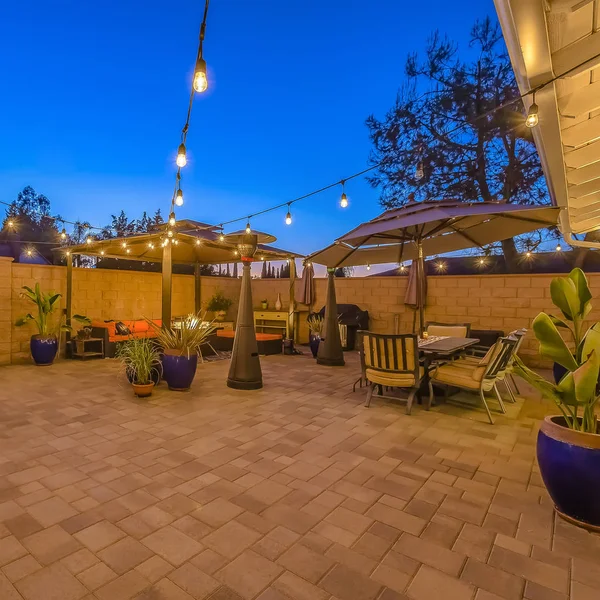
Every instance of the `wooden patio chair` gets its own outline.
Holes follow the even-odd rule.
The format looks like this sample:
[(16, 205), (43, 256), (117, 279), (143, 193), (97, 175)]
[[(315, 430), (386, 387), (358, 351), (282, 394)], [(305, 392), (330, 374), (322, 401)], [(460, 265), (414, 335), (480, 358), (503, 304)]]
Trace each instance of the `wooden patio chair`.
[(429, 335), (436, 336), (461, 337), (465, 338), (469, 336), (471, 325), (470, 323), (454, 323), (432, 322), (427, 322), (425, 326), (425, 330)]
[(460, 358), (450, 363), (438, 366), (431, 374), (431, 380), (434, 384), (460, 388), (469, 391), (478, 392), (487, 413), (490, 423), (494, 423), (484, 392), (494, 391), (502, 413), (507, 412), (496, 384), (500, 375), (505, 369), (512, 355), (517, 342), (515, 338), (504, 337), (499, 339), (483, 358), (473, 361), (472, 357)]
[[(414, 334), (402, 334), (398, 335), (384, 334), (378, 334), (362, 330), (364, 370), (364, 375), (368, 385), (367, 396), (365, 406), (369, 407), (375, 387), (379, 386), (381, 397), (391, 399), (399, 399), (395, 397), (383, 395), (383, 388), (408, 388), (409, 392), (407, 402), (406, 413), (410, 415), (415, 395), (420, 387), (424, 372), (423, 367), (419, 365), (418, 337)], [(433, 389), (429, 381), (430, 405), (433, 395)]]

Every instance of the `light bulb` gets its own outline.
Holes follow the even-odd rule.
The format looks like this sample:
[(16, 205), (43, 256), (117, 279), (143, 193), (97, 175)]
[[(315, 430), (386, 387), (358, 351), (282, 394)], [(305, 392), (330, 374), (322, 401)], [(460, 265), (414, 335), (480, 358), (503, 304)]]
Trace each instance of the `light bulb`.
[(400, 271), (403, 272), (404, 272), (406, 268), (404, 264), (401, 264), (400, 267)]
[(200, 245), (201, 244), (201, 240), (200, 239), (196, 239), (196, 245)]
[(169, 240), (165, 239), (162, 244), (163, 248), (164, 246), (165, 248), (168, 243), (168, 241)]
[(285, 220), (286, 225), (291, 225), (292, 221), (292, 218), (290, 208), (290, 204), (288, 204), (288, 210), (286, 215)]
[(177, 206), (181, 206), (184, 204), (183, 193), (181, 189), (178, 189), (176, 193), (175, 202), (175, 203)]
[(61, 239), (66, 239), (67, 235), (65, 228), (63, 228), (60, 234)]
[(88, 245), (92, 243), (92, 238), (88, 236), (86, 240), (86, 242)]
[(176, 222), (175, 213), (173, 212), (171, 212), (169, 216), (169, 218), (168, 222), (170, 226), (175, 226)]
[(178, 151), (176, 161), (177, 166), (181, 168), (185, 166), (186, 166), (187, 162), (186, 153), (186, 148), (184, 143), (181, 143), (178, 148)]
[(71, 252), (70, 254), (70, 251), (67, 251), (66, 254), (66, 256), (70, 256)]
[(444, 263), (440, 261), (436, 265), (437, 270), (440, 271), (444, 271), (446, 267), (445, 263)]
[(10, 220), (9, 220), (7, 224), (9, 228), (13, 228), (14, 226), (14, 221)]
[(130, 254), (131, 250), (132, 249), (128, 248), (126, 250), (127, 254)]
[(237, 256), (238, 255), (238, 251), (236, 250), (234, 250), (234, 255)]
[(420, 180), (424, 177), (424, 173), (423, 162), (419, 161), (416, 168), (415, 173), (415, 178), (416, 180)]
[(368, 264), (367, 263), (366, 268), (368, 271), (371, 270), (371, 266), (372, 265)]
[(264, 261), (265, 259), (265, 257), (263, 256), (261, 256), (261, 261)]
[(171, 238), (173, 237), (173, 232), (172, 230), (168, 230), (167, 233), (168, 237)]
[(201, 57), (199, 57), (196, 64), (193, 85), (195, 91), (200, 93), (204, 92), (208, 88), (208, 84), (206, 72), (206, 64), (205, 60)]
[(32, 250), (30, 249), (29, 248), (26, 252), (26, 253), (28, 256), (32, 256)]
[(479, 260), (479, 264), (483, 266), (485, 264), (485, 260), (484, 258), (480, 258)]
[(538, 125), (539, 120), (538, 113), (538, 106), (534, 101), (529, 108), (525, 123), (528, 128), (532, 128)]
[(177, 244), (179, 243), (177, 239), (174, 239), (173, 242), (175, 245), (179, 245)]
[(246, 226), (245, 230), (246, 234), (250, 234), (252, 231), (249, 220), (246, 225)]
[(148, 244), (148, 248), (152, 249), (154, 246), (152, 242), (149, 242)]
[(531, 251), (527, 251), (526, 253), (526, 257), (529, 258), (530, 258), (532, 254)]
[(557, 244), (556, 248), (556, 252), (561, 252), (562, 250), (562, 248), (560, 244)]
[(127, 243), (126, 242), (122, 242), (122, 247), (125, 248), (127, 247)]
[(105, 255), (105, 251), (103, 249), (102, 251), (101, 249), (100, 253), (103, 257)]
[(219, 236), (219, 241), (222, 241), (220, 242), (224, 241), (225, 237), (222, 232)]
[(341, 195), (340, 204), (340, 205), (342, 208), (346, 208), (348, 205), (348, 200), (347, 196), (344, 191)]

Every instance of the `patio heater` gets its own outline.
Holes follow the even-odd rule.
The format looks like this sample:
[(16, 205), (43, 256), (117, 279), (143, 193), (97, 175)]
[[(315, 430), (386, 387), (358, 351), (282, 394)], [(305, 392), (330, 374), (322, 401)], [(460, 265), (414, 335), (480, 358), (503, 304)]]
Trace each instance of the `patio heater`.
[(335, 287), (335, 268), (328, 268), (328, 281), (325, 311), (325, 319), (324, 328), (325, 338), (319, 346), (317, 358), (317, 364), (329, 366), (344, 366), (345, 364), (338, 323), (338, 317)]
[(263, 388), (262, 375), (255, 332), (251, 284), (251, 266), (261, 234), (253, 233), (236, 233), (226, 236), (228, 240), (235, 242), (243, 265), (241, 288), (238, 310), (237, 321), (227, 386), (234, 389), (252, 390)]

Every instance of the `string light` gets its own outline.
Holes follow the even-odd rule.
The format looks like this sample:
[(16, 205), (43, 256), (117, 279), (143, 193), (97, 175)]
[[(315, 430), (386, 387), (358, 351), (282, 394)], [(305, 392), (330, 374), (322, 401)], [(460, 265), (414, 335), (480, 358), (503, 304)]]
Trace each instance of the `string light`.
[(171, 212), (169, 216), (168, 222), (171, 227), (175, 226), (176, 222), (175, 213), (173, 212)]
[(186, 166), (187, 162), (186, 152), (186, 148), (184, 143), (181, 143), (178, 148), (178, 151), (176, 161), (177, 166), (181, 168)]
[(92, 238), (88, 236), (86, 240), (86, 242), (89, 246), (92, 242)]
[(166, 247), (168, 243), (168, 239), (166, 239), (162, 242), (162, 246), (165, 247)]
[(399, 268), (401, 272), (404, 272), (406, 270), (406, 266), (403, 264), (401, 264)]
[(101, 249), (100, 253), (103, 257), (105, 255), (105, 251), (103, 249), (102, 251)]
[(171, 238), (173, 237), (173, 231), (169, 229), (167, 232), (168, 237)]
[(27, 256), (32, 256), (33, 253), (31, 249), (27, 249), (26, 252)]
[(342, 188), (342, 193), (340, 199), (340, 206), (345, 209), (348, 205), (348, 200), (347, 196), (345, 192), (345, 180), (341, 180)]
[(526, 258), (531, 258), (532, 254), (532, 253), (529, 249), (525, 254)]
[(67, 234), (65, 229), (64, 226), (60, 234), (61, 239), (64, 240), (67, 238)]
[(149, 249), (153, 249), (154, 248), (154, 244), (152, 242), (148, 242), (148, 247)]
[(131, 249), (129, 248), (126, 249), (127, 254), (130, 254), (131, 253)]
[(176, 239), (174, 239), (173, 242), (175, 245), (178, 245), (179, 241)]
[(201, 245), (201, 240), (198, 238), (197, 238), (195, 243), (197, 246)]
[(441, 272), (445, 271), (446, 267), (446, 264), (442, 261), (438, 261), (436, 264), (436, 269)]
[(532, 128), (538, 125), (539, 121), (538, 112), (539, 112), (539, 108), (535, 101), (535, 92), (534, 90), (532, 99), (532, 103), (529, 108), (525, 123), (528, 128)]
[(14, 221), (10, 220), (7, 222), (7, 226), (10, 228), (14, 228)]
[(372, 265), (368, 264), (366, 266), (367, 271), (370, 271), (371, 270), (371, 266)]
[(233, 254), (236, 256), (239, 254), (238, 250), (234, 250)]
[(262, 255), (260, 258), (261, 261), (264, 261), (265, 259), (264, 255), (263, 257)]
[(70, 256), (71, 252), (70, 254), (70, 251), (66, 251), (66, 256)]
[(219, 241), (223, 242), (225, 238), (224, 234), (222, 232), (219, 236)]
[(561, 252), (562, 250), (562, 248), (560, 244), (561, 243), (557, 244), (556, 248), (556, 252)]
[(184, 204), (183, 193), (181, 189), (182, 188), (179, 188), (176, 193), (175, 200), (175, 204), (180, 207)]
[(246, 234), (251, 234), (252, 230), (251, 228), (249, 218), (245, 229)]
[(206, 72), (206, 63), (204, 59), (200, 56), (199, 56), (196, 63), (195, 72), (193, 83), (194, 90), (199, 93), (206, 91), (208, 87), (208, 82)]
[(288, 211), (286, 215), (285, 220), (286, 225), (291, 225), (292, 223), (292, 218), (290, 208), (290, 204), (288, 204)]
[(124, 240), (121, 245), (122, 245), (123, 248), (126, 248), (127, 246), (127, 244)]

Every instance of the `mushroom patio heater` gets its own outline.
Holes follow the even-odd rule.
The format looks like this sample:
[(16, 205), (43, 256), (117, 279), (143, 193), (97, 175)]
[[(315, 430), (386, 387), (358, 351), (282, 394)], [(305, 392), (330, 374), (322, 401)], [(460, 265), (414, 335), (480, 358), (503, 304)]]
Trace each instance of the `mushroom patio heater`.
[(248, 390), (259, 389), (263, 386), (261, 369), (254, 325), (251, 283), (251, 265), (259, 243), (269, 243), (275, 241), (275, 237), (265, 233), (240, 231), (227, 235), (226, 240), (236, 243), (243, 266), (240, 297), (235, 335), (227, 384), (229, 388)]

